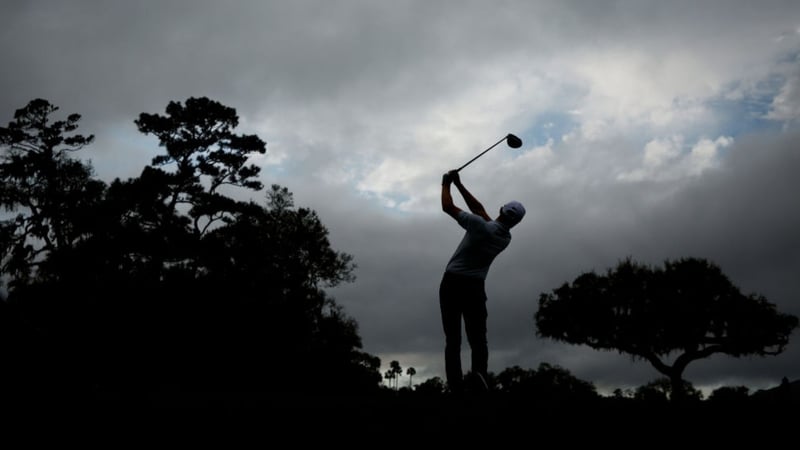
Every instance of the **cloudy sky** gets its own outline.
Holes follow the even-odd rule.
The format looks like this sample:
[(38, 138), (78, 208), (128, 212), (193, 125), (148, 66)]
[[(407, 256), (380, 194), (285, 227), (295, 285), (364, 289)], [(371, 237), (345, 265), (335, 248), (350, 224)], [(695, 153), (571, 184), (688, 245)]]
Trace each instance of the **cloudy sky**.
[[(253, 160), (262, 167), (263, 183), (284, 185), (294, 193), (297, 205), (315, 208), (330, 231), (333, 247), (356, 257), (356, 282), (329, 291), (358, 322), (366, 351), (417, 369), (416, 381), (443, 374), (443, 342), (437, 292), (443, 269), (462, 236), (462, 230), (439, 207), (441, 173), (459, 166), (510, 132), (524, 140), (521, 150), (497, 147), (462, 172), (462, 180), (491, 212), (512, 198), (525, 203), (529, 214), (513, 232), (512, 244), (495, 262), (488, 277), (490, 371), (516, 365), (535, 369), (540, 362), (556, 363), (605, 390), (641, 385), (660, 376), (647, 364), (609, 353), (537, 339), (533, 322), (538, 296), (587, 271), (605, 271), (627, 256), (649, 265), (689, 255), (711, 259), (746, 293), (760, 292), (785, 312), (800, 315), (800, 176), (800, 1), (564, 1), (414, 1), (260, 1), (162, 0), (144, 1), (8, 0), (0, 8), (0, 124), (33, 98), (45, 98), (66, 112), (83, 114), (82, 132), (96, 134), (96, 143), (82, 152), (102, 179), (136, 176), (159, 150), (155, 139), (139, 135), (133, 122), (140, 112), (163, 113), (166, 103), (204, 95), (238, 109), (242, 132), (257, 134), (268, 143), (268, 153)], [(685, 376), (697, 386), (743, 384), (755, 388), (774, 386), (784, 376), (800, 379), (800, 343), (797, 332), (787, 351), (779, 357), (734, 359), (720, 356), (691, 364)]]

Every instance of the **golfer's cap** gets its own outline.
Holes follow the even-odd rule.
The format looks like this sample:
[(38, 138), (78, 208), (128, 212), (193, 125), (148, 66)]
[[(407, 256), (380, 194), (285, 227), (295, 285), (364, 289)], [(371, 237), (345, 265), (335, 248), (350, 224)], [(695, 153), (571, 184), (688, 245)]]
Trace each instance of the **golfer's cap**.
[(526, 212), (524, 206), (520, 202), (516, 201), (511, 201), (502, 206), (501, 210), (502, 214), (512, 219), (516, 223), (522, 220)]

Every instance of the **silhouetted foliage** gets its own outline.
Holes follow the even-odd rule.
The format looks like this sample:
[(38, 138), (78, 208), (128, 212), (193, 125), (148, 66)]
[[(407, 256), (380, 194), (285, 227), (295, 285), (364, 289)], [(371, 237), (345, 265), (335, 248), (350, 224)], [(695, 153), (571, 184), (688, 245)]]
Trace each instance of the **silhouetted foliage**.
[(389, 387), (389, 388), (394, 389), (394, 385), (393, 381), (396, 377), (396, 374), (391, 370), (387, 370), (384, 374), (384, 379), (386, 379), (388, 383)]
[[(634, 392), (634, 399), (652, 404), (666, 403), (674, 397), (674, 391), (670, 378), (659, 378), (644, 385), (637, 388)], [(702, 393), (694, 388), (691, 383), (684, 381), (679, 394), (684, 396), (683, 401), (698, 401), (702, 400)]]
[(723, 386), (712, 391), (707, 400), (711, 403), (723, 405), (739, 405), (749, 400), (749, 388), (745, 386)]
[(91, 211), (95, 208), (104, 188), (104, 183), (92, 178), (91, 167), (72, 157), (71, 153), (79, 150), (93, 141), (93, 137), (73, 133), (78, 127), (80, 115), (71, 113), (66, 120), (53, 120), (52, 116), (59, 108), (42, 99), (36, 99), (15, 112), (14, 119), (5, 127), (0, 127), (0, 205), (15, 216), (0, 221), (0, 270), (9, 280), (10, 287), (42, 277), (58, 277), (58, 269), (46, 270), (43, 266), (56, 260), (56, 252), (67, 249), (86, 236), (91, 227)]
[(416, 369), (413, 367), (409, 367), (406, 371), (406, 373), (409, 377), (409, 389), (413, 389), (413, 376), (416, 375)]
[(396, 391), (398, 388), (399, 378), (402, 374), (402, 368), (399, 363), (399, 361), (394, 360), (390, 362), (390, 369), (391, 375), (390, 379), (394, 381), (394, 387)]
[(634, 392), (630, 389), (626, 389), (616, 388), (612, 393), (612, 398), (617, 399), (626, 399), (631, 398), (634, 396)]
[[(135, 123), (142, 133), (155, 135), (159, 140), (159, 145), (166, 149), (167, 154), (157, 156), (152, 160), (153, 170), (161, 166), (174, 165), (176, 171), (163, 174), (163, 180), (169, 189), (166, 199), (171, 208), (182, 203), (190, 206), (188, 215), (192, 218), (194, 233), (202, 233), (218, 220), (226, 220), (226, 214), (236, 210), (237, 202), (221, 194), (218, 189), (226, 185), (243, 187), (259, 191), (263, 186), (255, 179), (260, 172), (260, 167), (245, 164), (252, 153), (265, 153), (266, 144), (255, 135), (239, 135), (232, 133), (239, 120), (235, 109), (223, 105), (204, 97), (187, 99), (185, 105), (178, 102), (170, 102), (166, 109), (167, 116), (143, 113)], [(200, 184), (204, 177), (207, 181), (206, 185)]]
[(590, 382), (581, 380), (562, 367), (541, 363), (537, 369), (524, 369), (518, 366), (508, 367), (494, 377), (497, 384), (496, 388), (501, 392), (515, 395), (535, 397), (538, 401), (589, 401), (598, 398), (595, 386)]
[[(67, 154), (91, 142), (91, 137), (64, 134), (75, 130), (79, 116), (50, 124), (47, 117), (58, 109), (41, 99), (31, 102), (2, 133), (3, 164), (0, 168), (0, 201), (16, 217), (2, 222), (3, 276), (10, 279), (8, 300), (0, 311), (14, 342), (40, 357), (38, 371), (58, 379), (56, 385), (107, 390), (191, 389), (196, 390), (242, 389), (362, 392), (377, 389), (380, 383), (380, 359), (362, 351), (357, 325), (323, 289), (353, 279), (352, 256), (331, 249), (327, 230), (313, 210), (295, 207), (289, 189), (272, 185), (263, 205), (235, 200), (221, 192), (223, 186), (259, 189), (258, 167), (245, 164), (250, 154), (265, 152), (265, 143), (255, 136), (232, 133), (239, 121), (235, 111), (207, 98), (190, 98), (185, 104), (170, 102), (166, 116), (142, 114), (136, 124), (143, 133), (155, 135), (166, 152), (143, 169), (139, 177), (106, 185), (91, 178), (90, 166), (68, 158)], [(320, 384), (319, 370), (326, 370), (325, 384)]]
[[(674, 262), (666, 261), (663, 269), (653, 268), (626, 260), (605, 275), (586, 272), (571, 282), (539, 297), (539, 309), (535, 315), (537, 335), (575, 344), (584, 344), (599, 350), (616, 350), (647, 361), (671, 380), (675, 400), (680, 398), (683, 385), (682, 374), (689, 363), (720, 352), (736, 357), (746, 355), (773, 355), (783, 352), (791, 333), (798, 323), (797, 317), (777, 312), (775, 306), (757, 294), (743, 295), (717, 267), (704, 259), (686, 258)], [(675, 352), (681, 352), (670, 365), (665, 358)]]
[(417, 385), (414, 393), (425, 396), (435, 396), (444, 394), (446, 391), (446, 383), (439, 377), (432, 377)]

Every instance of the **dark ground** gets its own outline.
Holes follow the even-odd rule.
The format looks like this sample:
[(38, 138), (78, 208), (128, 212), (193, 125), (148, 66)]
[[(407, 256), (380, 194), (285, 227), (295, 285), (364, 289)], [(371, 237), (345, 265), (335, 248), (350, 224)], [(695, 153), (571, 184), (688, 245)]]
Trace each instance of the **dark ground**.
[(387, 392), (376, 395), (329, 396), (251, 392), (161, 392), (132, 394), (104, 393), (85, 400), (66, 397), (56, 401), (42, 400), (13, 405), (4, 404), (5, 434), (21, 432), (33, 443), (55, 437), (59, 441), (130, 443), (171, 442), (185, 446), (188, 442), (232, 444), (236, 442), (262, 444), (291, 441), (290, 447), (305, 443), (369, 445), (373, 447), (402, 442), (422, 444), (430, 440), (482, 447), (485, 442), (540, 447), (544, 444), (573, 447), (609, 445), (647, 447), (667, 445), (695, 446), (701, 443), (718, 446), (757, 445), (761, 448), (774, 448), (780, 443), (793, 447), (800, 416), (797, 404), (746, 403), (735, 405), (715, 405), (705, 402), (680, 407), (668, 404), (646, 405), (608, 399), (578, 403), (547, 401), (497, 394), (456, 398), (441, 396), (428, 397)]

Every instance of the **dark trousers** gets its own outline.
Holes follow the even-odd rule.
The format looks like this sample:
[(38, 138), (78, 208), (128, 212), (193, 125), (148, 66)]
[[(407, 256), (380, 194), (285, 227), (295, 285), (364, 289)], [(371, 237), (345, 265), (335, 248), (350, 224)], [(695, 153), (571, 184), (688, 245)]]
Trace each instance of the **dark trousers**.
[(461, 346), (461, 322), (463, 317), (467, 339), (471, 350), (471, 371), (475, 374), (480, 374), (486, 379), (488, 366), (487, 319), (486, 297), (484, 284), (484, 280), (445, 273), (441, 283), (439, 293), (442, 322), (446, 340), (445, 351), (445, 367), (448, 386), (452, 392), (461, 392), (464, 387), (463, 375), (460, 356)]

